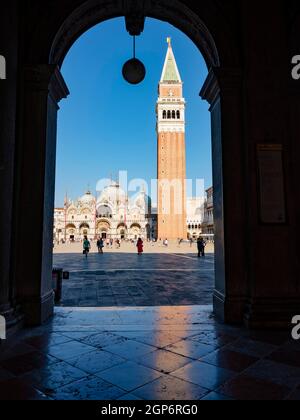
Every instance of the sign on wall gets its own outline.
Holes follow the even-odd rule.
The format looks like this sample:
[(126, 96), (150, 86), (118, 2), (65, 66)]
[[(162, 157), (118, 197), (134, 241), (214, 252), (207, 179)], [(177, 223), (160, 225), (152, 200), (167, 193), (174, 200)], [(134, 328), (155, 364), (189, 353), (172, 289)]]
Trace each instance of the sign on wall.
[(6, 338), (6, 321), (4, 317), (2, 316), (0, 316), (0, 340), (5, 340)]
[(6, 78), (6, 61), (4, 56), (0, 55), (0, 79), (5, 80)]
[(285, 187), (284, 176), (283, 153), (283, 148), (281, 144), (259, 144), (257, 149), (258, 157), (259, 182), (260, 196), (260, 218), (262, 223), (269, 224), (282, 224), (286, 223), (286, 208)]

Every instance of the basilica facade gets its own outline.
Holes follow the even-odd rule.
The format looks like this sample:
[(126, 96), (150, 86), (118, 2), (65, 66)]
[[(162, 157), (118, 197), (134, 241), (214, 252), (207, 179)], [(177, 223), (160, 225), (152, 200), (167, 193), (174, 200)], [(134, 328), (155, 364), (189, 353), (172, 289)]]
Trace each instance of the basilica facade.
[[(98, 198), (88, 191), (81, 197), (74, 201), (66, 198), (63, 208), (54, 208), (54, 243), (81, 241), (85, 235), (91, 240), (101, 237), (104, 239), (135, 240), (140, 237), (146, 240), (167, 239), (158, 237), (157, 224), (157, 207), (145, 193), (141, 192), (133, 198), (129, 198), (117, 182), (113, 181), (99, 194)], [(187, 236), (179, 239), (195, 239), (200, 235), (213, 234), (213, 210), (212, 189), (208, 189), (206, 198), (188, 198), (186, 204), (187, 213), (186, 218), (186, 224)]]
[(117, 182), (112, 182), (100, 194), (98, 199), (89, 191), (77, 200), (73, 202), (66, 197), (64, 207), (55, 209), (54, 222), (54, 236), (56, 242), (69, 241), (79, 241), (86, 235), (90, 239), (94, 239), (98, 237), (105, 239), (120, 239), (135, 240), (140, 237), (147, 239), (155, 238), (156, 221), (156, 217), (151, 215), (151, 199), (143, 192), (141, 192), (133, 198), (129, 198)]

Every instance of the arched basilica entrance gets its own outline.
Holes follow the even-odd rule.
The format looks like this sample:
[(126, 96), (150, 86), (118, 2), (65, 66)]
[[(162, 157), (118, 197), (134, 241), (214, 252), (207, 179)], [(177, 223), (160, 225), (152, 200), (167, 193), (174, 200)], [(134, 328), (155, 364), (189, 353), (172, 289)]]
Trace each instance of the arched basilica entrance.
[(97, 225), (97, 236), (99, 236), (103, 239), (105, 239), (109, 238), (110, 234), (110, 229), (111, 227), (109, 222), (105, 220), (100, 220)]

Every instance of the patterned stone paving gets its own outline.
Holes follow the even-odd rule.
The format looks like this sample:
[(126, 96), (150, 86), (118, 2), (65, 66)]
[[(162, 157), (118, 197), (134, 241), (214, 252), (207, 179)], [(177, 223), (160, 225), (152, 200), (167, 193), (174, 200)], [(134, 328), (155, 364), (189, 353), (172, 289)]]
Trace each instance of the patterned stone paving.
[(54, 254), (54, 265), (70, 272), (70, 280), (63, 281), (63, 293), (61, 306), (72, 307), (103, 307), (124, 306), (133, 307), (140, 306), (203, 305), (212, 304), (212, 299), (214, 283), (214, 254), (208, 254), (205, 259), (192, 254), (145, 254), (141, 256), (134, 254), (118, 254), (110, 253), (99, 255), (94, 253), (86, 260), (83, 256), (76, 254)]
[(7, 400), (164, 400), (300, 400), (300, 343), (291, 340), (289, 332), (277, 332), (251, 331), (218, 324), (212, 315), (210, 306), (195, 306), (167, 307), (146, 308), (119, 308), (107, 309), (57, 308), (55, 317), (45, 326), (20, 332), (16, 338), (0, 343), (0, 400)]

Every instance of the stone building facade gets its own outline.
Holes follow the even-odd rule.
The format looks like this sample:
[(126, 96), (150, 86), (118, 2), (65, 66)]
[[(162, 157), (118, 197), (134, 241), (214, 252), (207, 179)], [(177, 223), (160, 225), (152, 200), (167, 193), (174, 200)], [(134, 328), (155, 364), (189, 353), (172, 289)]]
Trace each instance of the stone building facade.
[[(151, 200), (145, 193), (141, 192), (130, 200), (118, 183), (112, 182), (112, 184), (103, 190), (97, 199), (90, 191), (85, 194), (76, 201), (72, 201), (66, 198), (64, 207), (54, 209), (54, 230), (53, 235), (55, 243), (59, 243), (73, 241), (81, 241), (86, 234), (92, 240), (100, 236), (104, 239), (136, 240), (139, 236), (140, 238), (153, 240), (166, 238), (158, 236), (157, 227), (157, 205), (151, 205)], [(207, 192), (207, 198), (188, 198), (186, 202), (186, 224), (187, 236), (175, 238), (177, 239), (196, 239), (202, 234), (213, 234), (213, 212), (212, 187)]]
[(76, 201), (65, 200), (64, 208), (59, 208), (55, 209), (54, 218), (54, 237), (56, 242), (73, 241), (80, 241), (86, 234), (90, 240), (99, 237), (106, 239), (121, 239), (135, 240), (141, 237), (144, 239), (151, 239), (155, 237), (156, 221), (156, 217), (151, 215), (151, 199), (143, 192), (141, 192), (130, 200), (118, 183), (114, 182), (105, 188), (97, 198), (89, 191)]
[(212, 187), (206, 190), (206, 198), (204, 206), (204, 218), (202, 226), (202, 233), (213, 239), (214, 233), (214, 214), (213, 193), (213, 187)]

